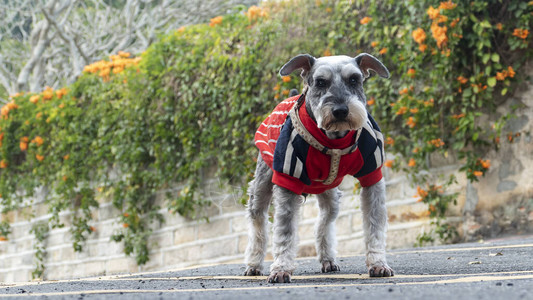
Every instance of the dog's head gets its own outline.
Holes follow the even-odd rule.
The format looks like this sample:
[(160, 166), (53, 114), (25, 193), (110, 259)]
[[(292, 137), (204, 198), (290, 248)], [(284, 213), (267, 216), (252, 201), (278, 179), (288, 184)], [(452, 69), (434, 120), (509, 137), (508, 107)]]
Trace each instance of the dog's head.
[(355, 57), (343, 56), (334, 56), (315, 58), (308, 54), (302, 54), (293, 58), (281, 68), (280, 75), (285, 76), (298, 69), (302, 69), (302, 76), (307, 86), (306, 103), (307, 110), (311, 117), (315, 119), (319, 128), (325, 130), (328, 136), (343, 137), (348, 131), (360, 129), (367, 122), (367, 112), (365, 108), (366, 98), (363, 88), (363, 81), (370, 76), (369, 70), (374, 70), (380, 77), (389, 78), (390, 74), (386, 67), (376, 58), (371, 55), (364, 53)]

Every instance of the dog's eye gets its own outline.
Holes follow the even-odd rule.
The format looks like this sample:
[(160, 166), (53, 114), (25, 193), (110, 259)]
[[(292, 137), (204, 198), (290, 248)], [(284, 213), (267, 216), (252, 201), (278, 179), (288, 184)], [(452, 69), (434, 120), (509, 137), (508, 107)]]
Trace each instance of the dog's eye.
[(316, 87), (321, 88), (323, 88), (327, 86), (327, 81), (324, 79), (318, 78), (320, 79), (316, 79)]
[(348, 81), (350, 85), (357, 85), (358, 81), (358, 80), (357, 76), (351, 76)]

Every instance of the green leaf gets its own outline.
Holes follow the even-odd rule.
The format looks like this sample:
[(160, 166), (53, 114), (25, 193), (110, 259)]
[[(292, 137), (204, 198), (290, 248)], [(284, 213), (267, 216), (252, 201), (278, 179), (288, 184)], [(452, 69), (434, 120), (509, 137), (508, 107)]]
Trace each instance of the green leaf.
[(497, 53), (493, 53), (491, 57), (491, 60), (494, 62), (498, 63), (500, 61), (500, 57)]
[(505, 88), (503, 90), (502, 88), (501, 94), (502, 96), (506, 94), (508, 90), (509, 89)]
[(485, 53), (482, 58), (482, 59), (483, 64), (485, 64), (489, 61), (490, 57), (490, 54), (489, 53)]
[(493, 87), (496, 85), (496, 79), (495, 77), (492, 77), (488, 78), (487, 82), (488, 86)]

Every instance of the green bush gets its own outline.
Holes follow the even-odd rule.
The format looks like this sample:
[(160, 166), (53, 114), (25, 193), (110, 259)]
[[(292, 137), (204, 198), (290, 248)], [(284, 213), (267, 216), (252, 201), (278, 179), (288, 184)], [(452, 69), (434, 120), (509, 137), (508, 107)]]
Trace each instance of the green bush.
[[(482, 157), (484, 147), (490, 146), (498, 139), (502, 123), (496, 123), (494, 130), (479, 123), (480, 118), (498, 106), (499, 96), (510, 92), (523, 77), (523, 63), (532, 56), (531, 37), (522, 30), (528, 30), (533, 19), (531, 5), (517, 0), (487, 2), (476, 0), (444, 4), (434, 1), (289, 1), (265, 4), (236, 14), (214, 18), (211, 23), (184, 27), (162, 38), (135, 59), (123, 53), (87, 67), (76, 83), (59, 92), (48, 89), (39, 94), (20, 94), (12, 97), (13, 102), (3, 108), (0, 123), (0, 190), (3, 213), (17, 208), (41, 186), (50, 190), (45, 200), (51, 214), (50, 227), (62, 226), (58, 212), (67, 209), (74, 211), (71, 230), (74, 249), (80, 252), (84, 241), (94, 229), (90, 226), (92, 209), (98, 206), (97, 198), (112, 197), (114, 206), (119, 210), (123, 228), (113, 236), (113, 240), (125, 242), (125, 253), (134, 255), (140, 265), (149, 259), (148, 237), (154, 222), (164, 222), (155, 201), (156, 194), (166, 190), (165, 205), (170, 211), (191, 217), (200, 217), (200, 209), (210, 203), (203, 193), (202, 183), (210, 169), (225, 183), (243, 184), (250, 178), (256, 156), (253, 135), (260, 122), (291, 88), (302, 88), (297, 76), (280, 79), (277, 74), (279, 67), (297, 53), (309, 53), (316, 56), (335, 54), (355, 55), (363, 51), (377, 55), (391, 69), (391, 81), (368, 81), (366, 89), (371, 110), (389, 137), (387, 151), (401, 154), (403, 158), (386, 164), (412, 173), (416, 182), (433, 186), (435, 179), (414, 176), (418, 171), (432, 167), (427, 163), (430, 154), (457, 155), (469, 179), (476, 180), (491, 164)], [(434, 189), (431, 197), (420, 199), (439, 210), (432, 217), (442, 218), (451, 197)], [(177, 192), (173, 189), (179, 183), (186, 185)], [(3, 225), (1, 233), (7, 235), (10, 231)]]

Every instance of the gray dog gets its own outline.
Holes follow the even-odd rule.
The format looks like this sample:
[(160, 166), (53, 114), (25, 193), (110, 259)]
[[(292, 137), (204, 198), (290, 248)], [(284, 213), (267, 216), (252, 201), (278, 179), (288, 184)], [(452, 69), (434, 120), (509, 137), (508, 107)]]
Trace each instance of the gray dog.
[(365, 52), (355, 57), (335, 56), (315, 58), (307, 54), (299, 55), (293, 58), (281, 68), (280, 75), (285, 76), (300, 68), (305, 84), (303, 94), (282, 101), (262, 124), (255, 135), (255, 142), (260, 151), (254, 179), (249, 186), (249, 200), (247, 208), (247, 215), (249, 222), (249, 241), (245, 255), (246, 268), (245, 275), (252, 276), (261, 275), (267, 244), (267, 212), (272, 199), (275, 207), (273, 230), (273, 251), (274, 261), (271, 266), (268, 283), (289, 283), (296, 266), (295, 261), (297, 246), (297, 215), (302, 202), (301, 195), (316, 194), (320, 212), (315, 232), (317, 253), (323, 272), (340, 271), (336, 258), (335, 220), (338, 214), (341, 194), (337, 187), (345, 175), (354, 175), (362, 185), (361, 203), (366, 250), (366, 263), (370, 277), (393, 277), (393, 271), (388, 265), (385, 258), (387, 215), (385, 203), (385, 186), (381, 171), (384, 156), (383, 147), (383, 136), (378, 126), (365, 109), (366, 97), (363, 90), (363, 81), (370, 76), (369, 69), (386, 79), (390, 76), (389, 71), (379, 60)]

